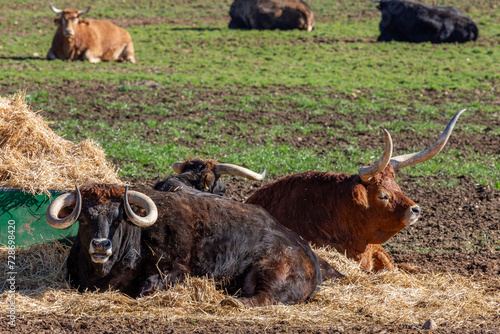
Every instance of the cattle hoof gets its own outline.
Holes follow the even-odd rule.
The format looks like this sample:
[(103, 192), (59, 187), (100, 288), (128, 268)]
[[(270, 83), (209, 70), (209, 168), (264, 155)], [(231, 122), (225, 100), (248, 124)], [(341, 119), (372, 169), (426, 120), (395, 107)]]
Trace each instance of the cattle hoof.
[(228, 297), (221, 301), (220, 305), (222, 306), (226, 306), (235, 308), (240, 309), (244, 309), (246, 308), (245, 304), (238, 299), (233, 297)]
[(422, 272), (422, 268), (415, 266), (413, 266), (405, 264), (398, 264), (397, 267), (401, 270), (407, 273), (413, 274), (420, 273)]

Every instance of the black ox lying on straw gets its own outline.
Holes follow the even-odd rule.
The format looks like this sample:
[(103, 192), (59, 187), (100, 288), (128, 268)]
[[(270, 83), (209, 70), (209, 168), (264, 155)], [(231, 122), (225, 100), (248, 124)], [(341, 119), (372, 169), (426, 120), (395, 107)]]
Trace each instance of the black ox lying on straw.
[[(306, 242), (279, 224), (263, 208), (228, 200), (216, 195), (197, 196), (187, 192), (162, 192), (144, 188), (140, 192), (109, 184), (82, 185), (74, 191), (60, 196), (51, 203), (47, 211), (47, 221), (54, 228), (66, 228), (79, 220), (79, 230), (67, 260), (68, 278), (71, 285), (80, 291), (116, 289), (134, 297), (151, 294), (158, 289), (166, 289), (171, 284), (184, 281), (185, 275), (212, 277), (219, 286), (232, 294), (239, 292), (239, 300), (247, 307), (269, 305), (279, 303), (292, 304), (302, 302), (311, 296), (321, 282), (321, 274), (317, 257)], [(135, 213), (132, 204), (139, 208)]]
[[(191, 193), (201, 197), (205, 193), (223, 196), (225, 192), (225, 185), (220, 177), (225, 174), (244, 177), (251, 180), (262, 181), (265, 177), (266, 170), (259, 174), (241, 166), (225, 163), (218, 162), (214, 159), (204, 159), (196, 158), (174, 163), (173, 168), (177, 175), (169, 177), (166, 180), (158, 182), (153, 189), (170, 192), (176, 192), (181, 191)], [(325, 260), (318, 256), (318, 259), (321, 270), (323, 281), (334, 278), (342, 278), (343, 276)]]

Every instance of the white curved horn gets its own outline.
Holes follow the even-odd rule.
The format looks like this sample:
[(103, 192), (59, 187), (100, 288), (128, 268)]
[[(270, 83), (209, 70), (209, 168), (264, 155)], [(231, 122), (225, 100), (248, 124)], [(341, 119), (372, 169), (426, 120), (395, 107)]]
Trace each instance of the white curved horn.
[(261, 181), (265, 178), (266, 172), (265, 168), (261, 174), (254, 172), (249, 169), (237, 165), (224, 163), (218, 163), (214, 168), (214, 173), (219, 175), (226, 174), (244, 177), (248, 179), (257, 181)]
[[(147, 227), (153, 225), (156, 221), (158, 217), (158, 213), (157, 208), (155, 204), (150, 197), (146, 195), (139, 192), (133, 191), (129, 191), (126, 185), (124, 199), (125, 212), (131, 222), (140, 227)], [(146, 210), (146, 217), (141, 217), (134, 213), (129, 203), (135, 204)]]
[[(78, 218), (81, 212), (82, 204), (81, 194), (77, 186), (75, 186), (76, 190), (75, 192), (77, 196), (76, 196), (71, 192), (61, 195), (51, 202), (46, 212), (46, 219), (49, 225), (55, 228), (60, 229), (68, 228), (74, 224)], [(65, 207), (71, 206), (71, 205), (75, 204), (75, 207), (70, 215), (64, 218), (58, 218), (59, 212)]]
[(457, 112), (448, 124), (444, 131), (441, 135), (436, 141), (436, 142), (426, 149), (420, 152), (402, 155), (393, 157), (390, 161), (393, 166), (395, 171), (402, 168), (420, 163), (430, 159), (438, 154), (441, 150), (446, 144), (457, 121), (459, 117), (466, 109), (464, 109)]
[(385, 136), (385, 148), (383, 153), (380, 159), (372, 165), (366, 167), (362, 167), (358, 170), (358, 174), (363, 181), (366, 182), (379, 173), (385, 169), (391, 159), (393, 147), (392, 139), (389, 133), (386, 129), (383, 129)]
[(63, 10), (58, 9), (52, 5), (53, 4), (49, 2), (49, 5), (51, 9), (54, 13), (59, 14), (63, 12)]

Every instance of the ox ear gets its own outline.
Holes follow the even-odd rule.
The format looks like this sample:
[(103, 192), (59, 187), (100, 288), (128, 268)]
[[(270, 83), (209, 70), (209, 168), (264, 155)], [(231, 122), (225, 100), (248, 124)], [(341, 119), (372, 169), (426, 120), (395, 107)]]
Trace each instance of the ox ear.
[(61, 21), (60, 18), (56, 18), (55, 17), (54, 22), (56, 25), (60, 25)]
[(89, 21), (88, 20), (83, 18), (79, 18), (79, 24), (82, 24), (89, 25)]
[(368, 196), (367, 189), (361, 184), (357, 184), (354, 188), (352, 195), (353, 197), (353, 201), (358, 205), (363, 207), (366, 209), (370, 208), (369, 207)]

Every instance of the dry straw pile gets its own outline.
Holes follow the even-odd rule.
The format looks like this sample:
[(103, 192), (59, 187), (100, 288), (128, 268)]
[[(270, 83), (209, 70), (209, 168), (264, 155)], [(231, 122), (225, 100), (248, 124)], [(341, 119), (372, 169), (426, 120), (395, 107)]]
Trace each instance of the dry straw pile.
[[(284, 326), (307, 326), (332, 330), (361, 331), (379, 326), (398, 328), (420, 328), (431, 317), (440, 328), (466, 329), (470, 331), (487, 329), (497, 322), (500, 316), (500, 280), (483, 280), (442, 273), (431, 273), (412, 275), (401, 272), (383, 272), (376, 274), (369, 274), (360, 270), (357, 264), (336, 252), (319, 248), (317, 252), (347, 276), (343, 280), (329, 281), (306, 303), (288, 306), (281, 305), (243, 310), (227, 306), (220, 306), (220, 302), (228, 296), (217, 290), (211, 279), (189, 278), (182, 284), (177, 284), (167, 291), (161, 291), (144, 298), (132, 299), (117, 292), (93, 293), (79, 293), (71, 289), (65, 281), (65, 261), (70, 249), (56, 242), (16, 250), (17, 282), (20, 291), (16, 293), (17, 316), (29, 319), (44, 317), (72, 316), (76, 321), (87, 318), (144, 321), (153, 319), (163, 321), (198, 321), (241, 323), (267, 324), (278, 323)], [(7, 263), (7, 249), (0, 250), (0, 262)], [(7, 292), (0, 295), (0, 302), (6, 303)], [(0, 282), (6, 282), (6, 277), (3, 271), (0, 275)]]
[(89, 182), (101, 182), (121, 184), (114, 167), (106, 162), (105, 154), (101, 147), (89, 138), (78, 145), (64, 139), (53, 132), (49, 127), (49, 123), (31, 109), (24, 99), (24, 92), (12, 96), (0, 97), (0, 187), (10, 187), (21, 188), (32, 194), (47, 193), (49, 189), (69, 190), (74, 188), (74, 186)]

